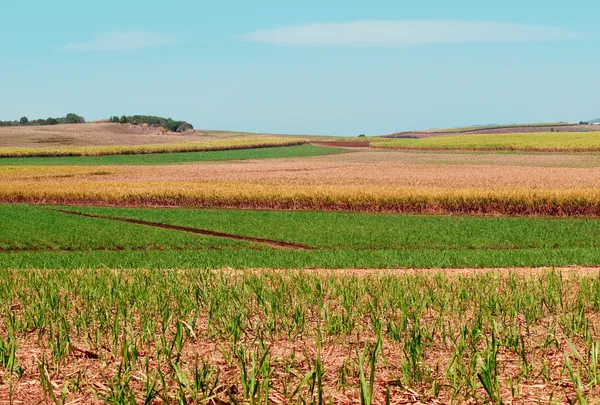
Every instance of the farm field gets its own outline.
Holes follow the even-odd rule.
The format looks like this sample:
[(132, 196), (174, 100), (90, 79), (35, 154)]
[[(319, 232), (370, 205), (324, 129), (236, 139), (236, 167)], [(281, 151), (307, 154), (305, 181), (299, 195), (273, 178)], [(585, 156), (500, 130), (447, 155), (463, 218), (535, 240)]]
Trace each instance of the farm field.
[(423, 130), (399, 132), (383, 136), (383, 138), (422, 138), (433, 137), (441, 135), (472, 134), (510, 134), (533, 133), (552, 133), (587, 132), (598, 131), (599, 126), (591, 124), (580, 124), (559, 122), (557, 123), (517, 124), (503, 125), (484, 125), (463, 127)]
[(0, 166), (0, 201), (7, 203), (95, 204), (106, 205), (197, 207), (365, 211), (381, 211), (405, 213), (436, 213), (518, 215), (600, 216), (600, 156), (587, 154), (509, 154), (437, 153), (397, 151), (361, 151), (351, 153), (276, 159), (264, 159), (179, 165), (141, 166)]
[(263, 147), (250, 149), (238, 149), (195, 152), (161, 153), (128, 154), (97, 156), (78, 156), (42, 157), (0, 158), (0, 166), (91, 166), (114, 165), (159, 165), (183, 163), (210, 161), (274, 158), (314, 156), (341, 153), (346, 152), (339, 148), (329, 148), (305, 144), (281, 147), (267, 145)]
[(96, 270), (0, 270), (0, 312), (2, 316), (3, 388), (0, 398), (7, 402), (12, 398), (28, 403), (109, 403), (360, 403), (592, 403), (598, 396), (598, 323), (600, 281), (598, 269), (461, 271), (456, 274), (440, 272), (350, 272), (304, 271), (114, 270), (105, 268)]
[(71, 147), (110, 146), (131, 146), (136, 145), (181, 143), (193, 141), (202, 141), (221, 140), (235, 138), (262, 137), (273, 137), (273, 134), (264, 134), (229, 131), (196, 130), (183, 133), (166, 132), (161, 128), (131, 125), (123, 125), (103, 122), (72, 125), (63, 125), (0, 127), (0, 148), (48, 148)]
[[(287, 136), (197, 130), (171, 142), (156, 142), (144, 127), (138, 138), (121, 143), (98, 134), (98, 144), (72, 140), (55, 147), (31, 147), (37, 133), (1, 150), (0, 165), (0, 385), (0, 403), (105, 404), (299, 404), (592, 403), (600, 397), (600, 332), (597, 327), (600, 305), (600, 154), (592, 147), (551, 152), (485, 148), (468, 150), (398, 150), (379, 148), (379, 142), (434, 142), (429, 140)], [(557, 134), (513, 135), (520, 143), (583, 142), (588, 133), (560, 139)], [(114, 124), (113, 131), (141, 130)], [(479, 134), (480, 141), (497, 135)]]
[(85, 146), (37, 148), (23, 148), (19, 147), (9, 148), (0, 148), (0, 158), (37, 157), (86, 156), (123, 155), (130, 155), (205, 151), (226, 150), (247, 149), (277, 146), (292, 146), (306, 143), (307, 142), (296, 138), (270, 137), (241, 137), (237, 138), (220, 139), (204, 141), (194, 140), (188, 142), (156, 144), (133, 145)]
[(94, 267), (123, 268), (272, 268), (436, 268), (594, 265), (600, 261), (600, 221), (593, 219), (562, 219), (411, 216), (384, 214), (258, 211), (237, 210), (137, 209), (6, 205), (0, 211), (0, 219), (5, 227), (0, 236), (0, 268), (87, 268)]
[(371, 146), (386, 148), (420, 149), (457, 150), (505, 150), (528, 151), (567, 152), (595, 152), (600, 151), (600, 131), (575, 133), (567, 132), (554, 133), (550, 132), (527, 133), (491, 134), (468, 134), (435, 136), (418, 139), (397, 139), (379, 140), (372, 142)]

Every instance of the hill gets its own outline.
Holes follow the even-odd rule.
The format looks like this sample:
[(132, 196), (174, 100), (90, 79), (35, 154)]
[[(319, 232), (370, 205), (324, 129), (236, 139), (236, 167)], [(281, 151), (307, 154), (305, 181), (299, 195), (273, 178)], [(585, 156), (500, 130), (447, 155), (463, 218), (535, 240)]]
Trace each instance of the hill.
[(594, 120), (588, 121), (593, 124), (596, 123), (600, 123), (600, 118)]
[(599, 120), (579, 124), (563, 122), (551, 123), (523, 124), (496, 125), (450, 128), (427, 130), (422, 130), (402, 132), (385, 135), (382, 137), (395, 138), (420, 138), (435, 137), (445, 135), (474, 134), (491, 134), (540, 133), (563, 132), (581, 132), (594, 131), (598, 130), (597, 126), (591, 124), (595, 122), (600, 122), (600, 118)]
[(84, 146), (128, 145), (151, 144), (159, 144), (177, 142), (184, 142), (192, 140), (198, 140), (193, 131), (183, 134), (168, 133), (161, 128), (155, 128), (144, 126), (115, 124), (111, 123), (88, 123), (84, 124), (60, 124), (56, 125), (0, 127), (0, 147), (39, 147)]

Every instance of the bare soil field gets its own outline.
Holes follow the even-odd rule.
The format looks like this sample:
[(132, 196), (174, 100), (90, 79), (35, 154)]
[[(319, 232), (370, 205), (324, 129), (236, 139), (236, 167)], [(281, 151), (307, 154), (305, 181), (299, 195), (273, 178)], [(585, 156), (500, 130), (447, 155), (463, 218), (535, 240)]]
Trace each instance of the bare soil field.
[(241, 135), (233, 132), (197, 131), (191, 131), (183, 134), (179, 134), (166, 131), (161, 128), (153, 128), (145, 126), (125, 125), (109, 123), (90, 123), (86, 124), (14, 127), (0, 127), (0, 147), (39, 147), (84, 146), (133, 145), (173, 143), (200, 140), (223, 139)]

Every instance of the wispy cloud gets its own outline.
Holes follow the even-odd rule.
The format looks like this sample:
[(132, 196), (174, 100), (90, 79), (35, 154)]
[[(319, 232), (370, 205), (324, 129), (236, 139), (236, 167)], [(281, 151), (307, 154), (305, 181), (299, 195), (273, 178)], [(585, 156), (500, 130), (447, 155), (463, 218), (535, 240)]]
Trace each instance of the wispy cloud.
[(109, 33), (101, 34), (94, 37), (91, 40), (83, 42), (73, 42), (66, 45), (65, 49), (69, 50), (84, 51), (128, 51), (162, 45), (168, 44), (174, 42), (175, 38), (172, 36), (143, 31), (116, 31)]
[(414, 20), (380, 21), (375, 20), (338, 23), (310, 24), (259, 30), (243, 36), (244, 40), (261, 43), (287, 45), (336, 45), (359, 46), (391, 46), (458, 43), (524, 42), (534, 42), (568, 40), (578, 39), (579, 35), (569, 30), (557, 27), (480, 21), (446, 20)]

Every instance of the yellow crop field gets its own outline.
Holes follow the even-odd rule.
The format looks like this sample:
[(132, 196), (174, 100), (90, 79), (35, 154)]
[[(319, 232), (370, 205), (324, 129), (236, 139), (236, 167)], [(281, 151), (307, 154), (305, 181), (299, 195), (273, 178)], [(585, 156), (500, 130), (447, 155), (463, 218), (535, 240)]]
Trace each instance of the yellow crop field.
[(113, 182), (91, 181), (64, 181), (59, 188), (50, 180), (61, 180), (58, 176), (47, 176), (48, 182), (40, 182), (39, 177), (33, 181), (22, 181), (10, 184), (0, 183), (0, 201), (15, 203), (89, 204), (133, 206), (212, 207), (271, 209), (370, 211), (405, 213), (433, 213), (574, 216), (600, 216), (600, 190), (582, 189), (558, 189), (536, 190), (503, 188), (499, 189), (398, 187), (347, 185), (308, 185), (291, 187), (284, 185), (253, 184), (248, 182), (228, 182), (210, 181), (188, 182), (141, 182), (133, 181)]
[(415, 139), (400, 138), (374, 141), (370, 146), (382, 148), (415, 149), (453, 150), (481, 150), (536, 151), (595, 152), (600, 151), (600, 132), (570, 132), (550, 133), (546, 132), (534, 133), (494, 134), (467, 134), (436, 136), (427, 138)]
[(280, 137), (240, 137), (236, 138), (219, 139), (206, 141), (194, 141), (159, 144), (136, 145), (78, 146), (61, 147), (39, 148), (28, 148), (14, 147), (0, 148), (0, 157), (41, 157), (64, 156), (92, 156), (134, 154), (163, 153), (186, 152), (242, 149), (275, 146), (286, 146), (297, 145), (306, 143), (304, 139)]

